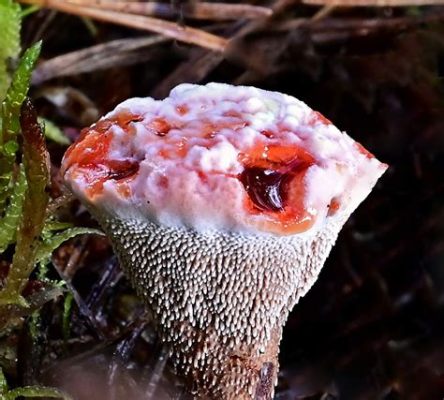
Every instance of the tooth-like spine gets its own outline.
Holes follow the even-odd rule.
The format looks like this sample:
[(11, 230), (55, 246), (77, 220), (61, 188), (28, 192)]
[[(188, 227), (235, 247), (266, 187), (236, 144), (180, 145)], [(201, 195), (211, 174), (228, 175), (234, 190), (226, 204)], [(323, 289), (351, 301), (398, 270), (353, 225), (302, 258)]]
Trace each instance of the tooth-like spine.
[(195, 397), (225, 400), (250, 400), (256, 391), (262, 366), (271, 363), (274, 367), (269, 382), (275, 382), (278, 369), (277, 356), (282, 327), (289, 312), (300, 295), (306, 292), (317, 276), (343, 222), (339, 220), (324, 229), (319, 235), (311, 237), (282, 237), (279, 241), (269, 237), (215, 232), (207, 235), (179, 228), (165, 228), (148, 221), (101, 218), (101, 212), (94, 212), (104, 228), (110, 236), (125, 271), (152, 311), (159, 327), (162, 340), (172, 349), (171, 359), (179, 372), (194, 381)]

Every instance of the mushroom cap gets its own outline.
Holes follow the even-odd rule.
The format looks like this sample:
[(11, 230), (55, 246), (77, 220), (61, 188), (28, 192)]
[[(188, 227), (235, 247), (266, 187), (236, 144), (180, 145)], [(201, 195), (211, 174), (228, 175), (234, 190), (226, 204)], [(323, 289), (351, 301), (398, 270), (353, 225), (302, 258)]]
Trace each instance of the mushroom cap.
[(145, 219), (167, 227), (182, 227), (201, 232), (218, 231), (270, 235), (315, 234), (323, 227), (327, 219), (336, 214), (349, 214), (367, 195), (386, 167), (346, 134), (341, 132), (325, 118), (294, 97), (249, 87), (212, 83), (204, 86), (183, 84), (175, 88), (166, 99), (159, 101), (148, 98), (136, 98), (125, 101), (98, 122), (83, 132), (79, 140), (68, 151), (63, 159), (62, 171), (66, 181), (73, 191), (92, 207), (97, 207), (122, 219)]

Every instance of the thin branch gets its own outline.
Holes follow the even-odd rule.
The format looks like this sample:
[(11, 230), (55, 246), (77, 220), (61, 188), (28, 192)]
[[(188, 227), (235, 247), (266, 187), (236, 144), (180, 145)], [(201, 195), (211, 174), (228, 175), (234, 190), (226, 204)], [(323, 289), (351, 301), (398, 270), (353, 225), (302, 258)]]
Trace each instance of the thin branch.
[(271, 7), (272, 13), (271, 15), (257, 20), (250, 21), (241, 29), (237, 32), (233, 40), (239, 40), (243, 37), (252, 32), (259, 30), (267, 25), (272, 21), (275, 16), (283, 13), (290, 7), (299, 2), (298, 0), (276, 0)]
[(113, 11), (103, 10), (92, 7), (80, 5), (59, 0), (21, 0), (22, 3), (30, 4), (34, 4), (79, 16), (88, 17), (102, 21), (126, 26), (132, 28), (155, 32), (183, 42), (200, 46), (212, 50), (221, 52), (225, 50), (229, 40), (216, 35), (211, 34), (199, 29), (179, 25), (179, 24), (155, 18)]
[(168, 360), (169, 351), (167, 345), (162, 345), (162, 347), (159, 354), (150, 380), (147, 387), (146, 394), (146, 398), (149, 400), (155, 399), (155, 394), (160, 382)]
[(69, 2), (85, 6), (128, 13), (166, 18), (177, 18), (181, 16), (192, 19), (217, 20), (252, 19), (266, 17), (272, 15), (272, 10), (268, 8), (264, 7), (247, 4), (240, 4), (218, 3), (201, 2), (185, 3), (179, 6), (175, 6), (172, 2), (167, 3), (155, 2), (116, 1), (108, 0), (69, 0)]
[(124, 39), (116, 40), (82, 49), (58, 56), (43, 62), (36, 68), (31, 79), (33, 84), (39, 84), (43, 82), (57, 77), (73, 75), (90, 72), (118, 66), (127, 65), (137, 62), (136, 57), (129, 57), (130, 52), (158, 44), (170, 39), (159, 35), (148, 37)]
[(439, 12), (435, 9), (431, 13), (418, 17), (407, 16), (391, 18), (369, 18), (365, 19), (357, 18), (331, 18), (319, 20), (312, 20), (304, 18), (298, 18), (289, 20), (284, 22), (280, 25), (273, 28), (273, 30), (282, 31), (288, 31), (300, 28), (303, 23), (307, 29), (318, 32), (323, 31), (368, 31), (380, 29), (400, 29), (421, 24), (437, 21), (444, 19), (444, 12)]
[(444, 5), (444, 0), (302, 0), (303, 3), (311, 5), (323, 5), (349, 7), (396, 7), (415, 6), (438, 5)]
[(42, 39), (43, 35), (53, 21), (57, 13), (54, 11), (50, 11), (44, 17), (43, 21), (39, 24), (37, 29), (33, 36), (32, 40), (29, 42), (33, 43), (38, 41)]
[(336, 8), (334, 5), (331, 5), (327, 4), (320, 9), (311, 17), (311, 21), (318, 21), (325, 18), (331, 14)]

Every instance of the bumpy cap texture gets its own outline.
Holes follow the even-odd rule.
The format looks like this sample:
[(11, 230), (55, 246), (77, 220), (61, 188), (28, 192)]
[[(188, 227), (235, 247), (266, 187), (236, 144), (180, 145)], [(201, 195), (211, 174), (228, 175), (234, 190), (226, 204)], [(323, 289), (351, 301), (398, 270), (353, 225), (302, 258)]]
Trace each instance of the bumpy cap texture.
[(321, 115), (293, 97), (249, 87), (238, 87), (220, 84), (180, 85), (163, 102), (148, 98), (127, 100), (94, 125), (86, 129), (64, 157), (62, 170), (66, 183), (91, 211), (110, 237), (127, 275), (152, 312), (162, 338), (170, 348), (172, 360), (178, 370), (187, 380), (198, 398), (243, 399), (270, 398), (278, 369), (277, 355), (282, 328), (289, 312), (297, 301), (313, 284), (345, 221), (367, 195), (386, 168), (359, 144), (340, 131)]

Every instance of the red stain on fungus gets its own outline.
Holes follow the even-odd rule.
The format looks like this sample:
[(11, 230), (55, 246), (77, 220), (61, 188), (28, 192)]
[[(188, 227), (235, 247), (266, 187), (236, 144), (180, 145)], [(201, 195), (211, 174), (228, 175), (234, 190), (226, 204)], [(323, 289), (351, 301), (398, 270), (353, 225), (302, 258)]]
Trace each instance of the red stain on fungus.
[(244, 121), (240, 119), (236, 119), (234, 120), (221, 120), (216, 122), (204, 121), (200, 128), (202, 137), (207, 139), (211, 139), (215, 137), (222, 129), (230, 129), (234, 131), (241, 129), (248, 125), (247, 121)]
[(242, 118), (242, 114), (235, 110), (230, 110), (225, 112), (224, 111), (223, 115), (229, 117), (238, 118)]
[(153, 130), (155, 134), (159, 136), (163, 136), (167, 135), (172, 128), (172, 127), (164, 118), (158, 117), (149, 123), (149, 128)]
[(260, 145), (253, 148), (251, 152), (240, 157), (240, 161), (244, 164), (245, 168), (238, 178), (244, 186), (248, 196), (246, 200), (248, 210), (253, 214), (265, 213), (268, 218), (266, 223), (268, 230), (284, 233), (293, 233), (302, 232), (310, 228), (314, 222), (314, 216), (307, 211), (304, 206), (305, 192), (304, 178), (308, 169), (315, 161), (312, 155), (298, 146)]
[(129, 178), (137, 173), (139, 169), (139, 163), (135, 161), (131, 160), (110, 160), (106, 162), (106, 166), (108, 169), (108, 178), (115, 180), (121, 180)]
[(158, 181), (158, 186), (164, 189), (168, 188), (169, 184), (169, 181), (167, 177), (165, 176), (161, 176)]
[(126, 128), (131, 122), (139, 122), (143, 120), (143, 116), (136, 115), (126, 110), (121, 110), (117, 115), (107, 120), (104, 120), (118, 125), (122, 128)]
[(268, 138), (274, 138), (275, 134), (272, 132), (268, 130), (264, 130), (266, 131), (262, 131), (261, 134)]
[(340, 208), (340, 203), (338, 199), (334, 198), (333, 198), (330, 203), (329, 205), (328, 216), (332, 216), (336, 214), (336, 213)]
[(100, 131), (97, 126), (95, 126), (83, 130), (77, 142), (72, 145), (67, 151), (65, 155), (66, 163), (65, 161), (66, 168), (74, 164), (81, 166), (93, 165), (99, 163), (106, 158), (112, 138), (112, 134), (107, 131)]
[(89, 128), (82, 130), (81, 134), (77, 140), (68, 150), (65, 155), (65, 171), (75, 164), (78, 169), (74, 174), (82, 174), (88, 185), (86, 194), (91, 197), (101, 193), (105, 181), (109, 179), (120, 180), (128, 179), (137, 174), (139, 166), (137, 161), (131, 160), (113, 160), (108, 157), (110, 145), (113, 137), (113, 132), (109, 129), (116, 124), (128, 132), (130, 127), (131, 122), (141, 121), (141, 117), (124, 111), (112, 118), (101, 120)]
[(176, 111), (182, 116), (186, 115), (189, 111), (189, 108), (185, 105), (179, 105), (176, 107)]
[(314, 112), (311, 115), (310, 125), (315, 125), (316, 123), (320, 123), (326, 125), (330, 125), (332, 124), (330, 120), (320, 113), (316, 111), (312, 111)]
[(376, 157), (363, 146), (358, 142), (355, 142), (355, 145), (359, 152), (369, 159), (375, 158)]

